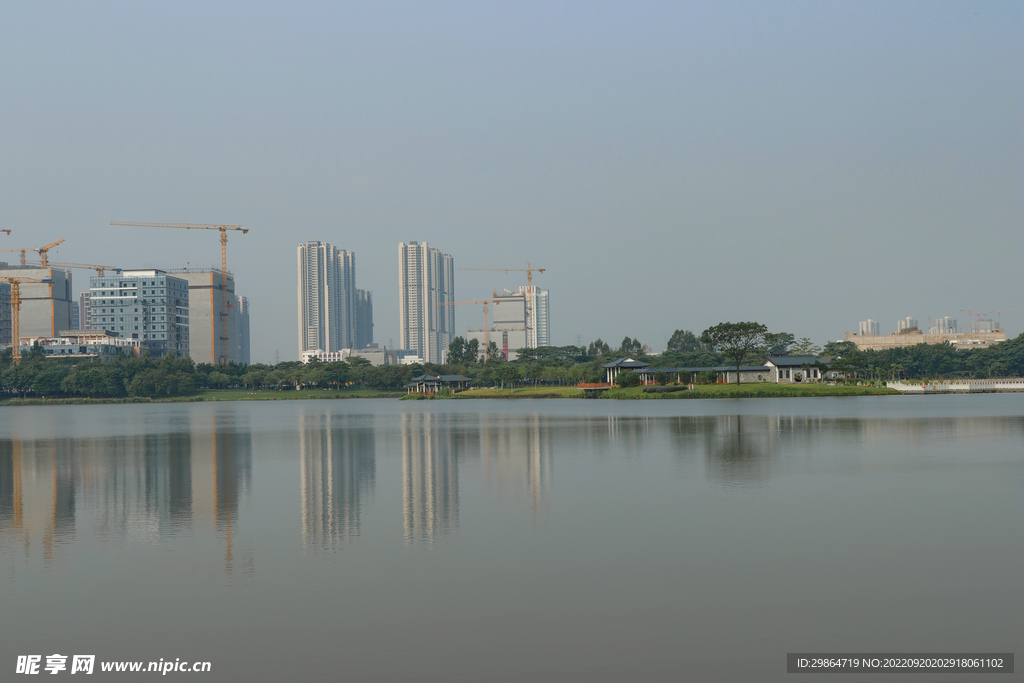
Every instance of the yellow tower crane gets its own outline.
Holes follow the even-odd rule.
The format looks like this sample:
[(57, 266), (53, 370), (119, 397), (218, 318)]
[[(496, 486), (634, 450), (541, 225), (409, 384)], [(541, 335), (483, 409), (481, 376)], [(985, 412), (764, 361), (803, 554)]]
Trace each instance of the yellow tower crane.
[[(100, 277), (104, 276), (105, 271), (109, 270), (120, 273), (122, 269), (117, 267), (100, 265), (59, 262), (48, 261), (47, 267), (71, 268), (95, 270)], [(28, 265), (42, 265), (39, 263), (33, 262), (29, 262)]]
[(490, 303), (498, 304), (502, 302), (498, 299), (486, 299), (484, 300), (471, 300), (455, 302), (444, 302), (437, 305), (442, 306), (465, 305), (483, 304), (484, 317), (484, 361), (488, 360), (489, 339), (488, 308)]
[(20, 364), (20, 334), (19, 323), (20, 301), (20, 283), (52, 283), (52, 279), (39, 279), (17, 276), (0, 276), (0, 281), (6, 282), (11, 285), (12, 334), (12, 358), (15, 365)]
[(137, 227), (155, 227), (210, 230), (220, 230), (220, 235), (222, 268), (221, 274), (222, 307), (220, 312), (221, 332), (220, 336), (221, 346), (221, 352), (218, 358), (218, 364), (227, 364), (227, 344), (229, 337), (227, 331), (228, 308), (234, 305), (227, 299), (227, 264), (226, 260), (227, 230), (240, 231), (246, 235), (248, 229), (238, 225), (180, 223), (158, 223), (111, 221), (111, 225), (117, 225)]
[(48, 263), (48, 259), (47, 252), (65, 241), (66, 239), (62, 238), (45, 246), (37, 248), (6, 248), (0, 249), (0, 252), (20, 252), (20, 261), (21, 265), (26, 265), (26, 252), (30, 251), (37, 252), (40, 256), (42, 267), (47, 267)]

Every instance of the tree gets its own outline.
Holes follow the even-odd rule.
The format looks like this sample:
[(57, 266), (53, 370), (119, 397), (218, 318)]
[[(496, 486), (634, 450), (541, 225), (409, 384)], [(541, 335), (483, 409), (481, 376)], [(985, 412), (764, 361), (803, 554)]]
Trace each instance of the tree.
[(634, 371), (628, 370), (618, 373), (615, 379), (615, 383), (620, 387), (624, 388), (638, 386), (640, 383), (640, 376)]
[(676, 353), (692, 353), (703, 350), (703, 346), (698, 338), (692, 331), (676, 329), (667, 343), (666, 351)]
[(466, 350), (466, 340), (461, 336), (457, 336), (450, 342), (447, 357), (447, 362), (450, 364), (460, 364), (466, 362), (465, 354)]
[(488, 360), (494, 359), (499, 360), (505, 360), (503, 355), (499, 354), (497, 343), (494, 341), (490, 341), (487, 348), (488, 349), (487, 354)]
[(658, 385), (663, 386), (667, 385), (668, 381), (668, 375), (664, 370), (659, 370), (654, 373), (654, 380)]
[(801, 338), (795, 342), (790, 350), (791, 355), (818, 357), (822, 352), (821, 348), (813, 344), (810, 339), (805, 337), (806, 338)]
[(826, 355), (834, 357), (853, 354), (858, 352), (855, 342), (845, 341), (837, 341), (835, 342), (829, 342), (824, 346), (823, 353)]
[(636, 339), (630, 339), (627, 335), (623, 340), (617, 352), (620, 355), (626, 357), (633, 357), (643, 355), (643, 345)]
[(465, 350), (464, 351), (464, 363), (477, 363), (479, 356), (479, 339), (474, 338), (467, 341)]
[(599, 338), (589, 344), (586, 355), (592, 358), (597, 359), (610, 353), (611, 351), (610, 346)]
[(701, 341), (712, 346), (723, 355), (732, 360), (736, 367), (737, 375), (737, 384), (741, 384), (740, 367), (745, 356), (752, 350), (763, 343), (767, 332), (767, 326), (754, 322), (743, 322), (733, 323), (725, 322), (709, 328), (702, 333)]
[(782, 332), (783, 333), (770, 333), (765, 335), (765, 350), (767, 355), (786, 355), (790, 352), (790, 348), (794, 343), (795, 338), (794, 334)]

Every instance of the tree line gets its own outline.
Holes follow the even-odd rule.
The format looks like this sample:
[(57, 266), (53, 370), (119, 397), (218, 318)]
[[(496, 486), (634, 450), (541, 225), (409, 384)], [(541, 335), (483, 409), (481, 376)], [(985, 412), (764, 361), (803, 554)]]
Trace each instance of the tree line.
[[(338, 362), (282, 362), (275, 365), (230, 363), (226, 365), (195, 364), (191, 359), (141, 357), (123, 354), (111, 362), (48, 357), (38, 345), (23, 353), (20, 365), (12, 365), (10, 348), (0, 351), (0, 392), (25, 396), (102, 398), (189, 395), (208, 389), (236, 389), (285, 391), (353, 387), (398, 392), (414, 377), (425, 373), (468, 376), (474, 386), (570, 385), (604, 381), (603, 364), (623, 356), (650, 363), (652, 368), (760, 365), (768, 355), (803, 355), (828, 358), (832, 368), (854, 379), (938, 379), (1024, 377), (1024, 335), (984, 349), (959, 350), (947, 344), (919, 345), (876, 351), (859, 351), (852, 342), (831, 342), (820, 348), (789, 333), (770, 333), (756, 323), (721, 323), (698, 335), (688, 330), (675, 330), (664, 353), (654, 357), (636, 338), (625, 337), (616, 348), (598, 338), (587, 345), (518, 349), (518, 359), (506, 362), (494, 347), (486, 363), (479, 356), (476, 345), (458, 336), (452, 343), (446, 365), (429, 364), (372, 366), (366, 359), (354, 357)], [(726, 326), (734, 325), (732, 339)]]

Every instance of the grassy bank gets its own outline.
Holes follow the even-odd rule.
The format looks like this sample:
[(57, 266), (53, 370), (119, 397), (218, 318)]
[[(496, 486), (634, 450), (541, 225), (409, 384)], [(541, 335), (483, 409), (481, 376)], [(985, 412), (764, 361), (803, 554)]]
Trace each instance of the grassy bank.
[(0, 399), (0, 406), (76, 405), (150, 403), (176, 403), (218, 401), (244, 401), (322, 399), (377, 398), (397, 398), (404, 395), (404, 392), (386, 391), (367, 389), (346, 388), (341, 390), (265, 391), (253, 391), (245, 389), (213, 389), (186, 395), (149, 397), (89, 398), (85, 397), (19, 398), (8, 398)]
[(763, 383), (738, 384), (720, 384), (696, 385), (693, 391), (685, 391), (666, 393), (643, 393), (644, 387), (615, 388), (602, 392), (601, 398), (616, 399), (659, 399), (657, 400), (716, 398), (766, 398), (844, 396), (899, 395), (897, 391), (882, 387), (854, 386), (835, 386), (812, 384), (797, 384), (783, 385)]

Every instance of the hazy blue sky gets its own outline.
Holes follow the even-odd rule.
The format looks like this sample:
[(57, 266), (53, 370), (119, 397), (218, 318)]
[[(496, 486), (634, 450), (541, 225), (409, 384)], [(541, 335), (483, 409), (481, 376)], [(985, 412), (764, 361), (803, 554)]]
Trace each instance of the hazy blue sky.
[[(1010, 336), (1024, 331), (1024, 195), (1024, 6), (1019, 2), (564, 3), (548, 1), (505, 3), (8, 2), (0, 6), (0, 225), (14, 230), (8, 246), (32, 246), (65, 237), (55, 259), (133, 267), (219, 264), (217, 233), (110, 227), (109, 220), (241, 223), (252, 232), (230, 239), (229, 266), (253, 305), (253, 361), (297, 358), (296, 244), (320, 239), (356, 252), (359, 285), (374, 292), (377, 342), (398, 341), (397, 243), (422, 240), (454, 255), (456, 267), (536, 265), (550, 269), (536, 281), (550, 290), (554, 344), (602, 338), (616, 344), (627, 334), (660, 349), (676, 327), (699, 331), (720, 321), (753, 320), (823, 343), (871, 317), (891, 332), (897, 318), (950, 315), (966, 322), (966, 307), (1015, 308), (1002, 317)], [(457, 272), (456, 295), (467, 300), (526, 282), (513, 274)], [(477, 307), (459, 307), (457, 326), (480, 325)], [(76, 290), (87, 289), (89, 271), (75, 271)]]

